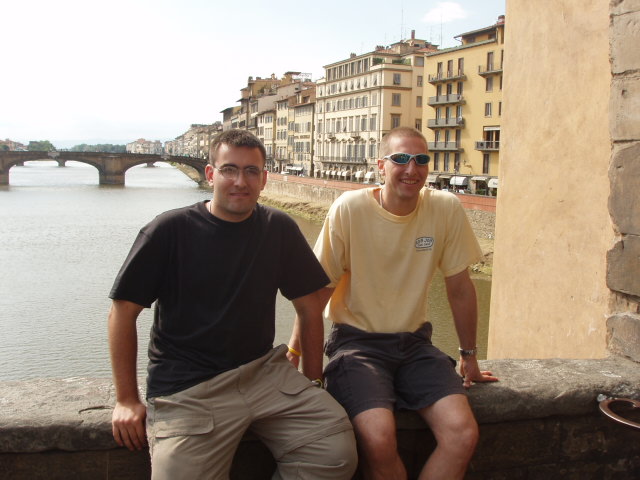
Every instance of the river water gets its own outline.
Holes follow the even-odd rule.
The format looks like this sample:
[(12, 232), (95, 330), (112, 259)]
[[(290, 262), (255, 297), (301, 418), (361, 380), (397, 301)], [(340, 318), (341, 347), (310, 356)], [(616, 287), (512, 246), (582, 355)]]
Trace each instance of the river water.
[[(67, 162), (67, 167), (58, 167), (56, 162), (26, 162), (25, 167), (13, 167), (10, 172), (10, 185), (0, 187), (0, 380), (18, 380), (32, 378), (105, 377), (111, 376), (107, 342), (106, 318), (110, 303), (107, 296), (116, 274), (141, 226), (163, 211), (191, 204), (210, 197), (210, 191), (199, 187), (179, 170), (160, 162), (155, 168), (135, 167), (126, 172), (126, 186), (99, 186), (97, 169), (81, 163)], [(434, 324), (434, 343), (455, 358), (457, 342), (441, 278), (436, 276), (430, 292), (430, 319)], [(474, 277), (478, 293), (480, 317), (478, 341), (481, 358), (486, 355), (489, 308), (490, 280)], [(280, 296), (277, 306), (276, 344), (287, 342), (295, 312), (290, 303)], [(138, 321), (139, 349), (139, 374), (143, 375), (146, 367), (146, 346), (153, 313), (145, 308)], [(299, 218), (295, 219), (312, 245), (321, 227)]]

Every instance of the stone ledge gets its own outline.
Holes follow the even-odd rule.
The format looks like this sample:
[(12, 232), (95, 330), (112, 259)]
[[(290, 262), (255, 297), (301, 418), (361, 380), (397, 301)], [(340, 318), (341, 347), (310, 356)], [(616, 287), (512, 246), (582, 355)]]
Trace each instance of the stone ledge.
[[(596, 360), (573, 360), (557, 359), (535, 360), (496, 360), (480, 362), (483, 369), (491, 370), (502, 380), (498, 383), (476, 385), (469, 391), (470, 401), (479, 424), (488, 424), (565, 416), (598, 415), (597, 395), (640, 399), (640, 370), (637, 363), (620, 357)], [(55, 450), (68, 452), (112, 449), (117, 447), (111, 435), (110, 417), (114, 401), (114, 390), (110, 379), (67, 378), (3, 382), (0, 397), (0, 453), (31, 453)], [(411, 430), (426, 430), (425, 424), (414, 412), (398, 412), (398, 429)]]

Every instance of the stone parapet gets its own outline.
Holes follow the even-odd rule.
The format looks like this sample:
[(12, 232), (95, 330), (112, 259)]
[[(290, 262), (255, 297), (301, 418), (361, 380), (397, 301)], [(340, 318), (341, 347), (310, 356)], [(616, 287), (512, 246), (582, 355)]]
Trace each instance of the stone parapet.
[[(640, 474), (640, 452), (636, 447), (640, 432), (613, 422), (599, 413), (597, 395), (640, 399), (640, 371), (638, 364), (619, 356), (598, 360), (504, 360), (482, 361), (481, 367), (492, 371), (502, 380), (494, 384), (475, 385), (469, 392), (470, 402), (480, 425), (481, 439), (468, 474), (468, 479), (533, 478), (638, 478)], [(16, 479), (49, 478), (149, 478), (147, 452), (131, 453), (117, 446), (111, 436), (110, 417), (114, 402), (114, 389), (109, 379), (70, 378), (3, 382), (0, 396), (0, 477)], [(397, 417), (400, 452), (413, 478), (433, 447), (433, 438), (423, 422), (414, 412), (399, 412)], [(232, 479), (268, 479), (274, 467), (273, 459), (261, 443), (249, 436), (243, 442), (236, 456)]]

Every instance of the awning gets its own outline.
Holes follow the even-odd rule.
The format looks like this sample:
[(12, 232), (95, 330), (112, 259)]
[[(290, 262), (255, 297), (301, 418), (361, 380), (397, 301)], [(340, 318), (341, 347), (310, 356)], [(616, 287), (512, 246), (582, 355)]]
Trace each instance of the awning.
[(355, 179), (359, 179), (363, 178), (364, 174), (364, 172), (362, 171), (357, 171), (355, 174)]
[(375, 172), (367, 172), (365, 175), (365, 180), (370, 180), (375, 176)]
[(488, 187), (491, 188), (498, 188), (498, 178), (490, 178), (488, 182)]
[(451, 185), (460, 186), (464, 186), (468, 185), (468, 177), (462, 176), (455, 176), (451, 178), (450, 183)]
[(343, 177), (346, 177), (351, 175), (350, 171), (346, 170), (342, 172), (339, 174)]
[(330, 171), (329, 174), (330, 177), (334, 177), (336, 173), (336, 171)]
[(439, 177), (437, 174), (429, 174), (427, 178), (427, 183), (436, 183)]
[(440, 174), (439, 177), (439, 179), (449, 179), (453, 176), (452, 175)]
[(302, 171), (303, 167), (299, 166), (288, 166), (287, 169), (293, 171)]
[(475, 176), (470, 178), (472, 179), (470, 180), (475, 181), (487, 181), (487, 178), (489, 177), (483, 176)]

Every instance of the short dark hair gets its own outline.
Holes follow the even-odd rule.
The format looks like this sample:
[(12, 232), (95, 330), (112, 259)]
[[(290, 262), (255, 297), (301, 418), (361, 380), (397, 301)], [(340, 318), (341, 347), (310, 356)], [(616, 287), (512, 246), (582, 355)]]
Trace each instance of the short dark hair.
[(391, 138), (396, 137), (408, 137), (419, 138), (424, 142), (425, 146), (425, 154), (428, 150), (428, 144), (426, 139), (422, 133), (415, 128), (409, 127), (403, 126), (405, 127), (398, 127), (391, 130), (382, 138), (380, 145), (379, 154), (381, 158), (391, 153), (397, 153), (388, 151)]
[(213, 166), (215, 166), (216, 157), (220, 146), (224, 144), (231, 147), (235, 147), (256, 148), (260, 150), (264, 162), (266, 163), (266, 151), (262, 142), (253, 134), (246, 130), (234, 129), (225, 131), (217, 136), (210, 145), (209, 154), (209, 163)]

